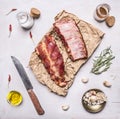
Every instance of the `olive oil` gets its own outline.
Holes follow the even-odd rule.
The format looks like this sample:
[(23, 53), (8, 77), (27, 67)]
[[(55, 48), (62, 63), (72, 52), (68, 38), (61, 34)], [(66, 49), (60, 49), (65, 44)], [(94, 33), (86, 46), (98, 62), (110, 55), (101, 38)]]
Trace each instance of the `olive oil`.
[(9, 103), (14, 106), (16, 106), (20, 105), (23, 99), (21, 94), (17, 91), (10, 91), (7, 96), (7, 100), (8, 102)]

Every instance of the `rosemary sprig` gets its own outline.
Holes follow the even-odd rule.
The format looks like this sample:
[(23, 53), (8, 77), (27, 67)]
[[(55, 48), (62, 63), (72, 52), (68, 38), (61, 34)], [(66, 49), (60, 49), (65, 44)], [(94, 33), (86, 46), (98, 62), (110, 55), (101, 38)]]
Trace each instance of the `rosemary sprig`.
[(107, 71), (110, 67), (111, 63), (112, 65), (111, 60), (112, 60), (116, 57), (114, 56), (113, 56), (112, 52), (111, 47), (109, 47), (105, 49), (100, 53), (100, 55), (94, 58), (96, 59), (92, 60), (94, 61), (93, 66), (93, 68), (91, 70), (92, 73), (97, 74), (101, 74), (103, 72)]

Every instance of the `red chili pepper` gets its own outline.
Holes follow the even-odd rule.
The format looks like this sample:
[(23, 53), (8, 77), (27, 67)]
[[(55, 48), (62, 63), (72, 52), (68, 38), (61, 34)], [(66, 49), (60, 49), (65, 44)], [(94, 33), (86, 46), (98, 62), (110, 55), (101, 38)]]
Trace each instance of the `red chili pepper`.
[(12, 29), (12, 25), (10, 23), (9, 28), (9, 38), (11, 35)]
[(29, 35), (33, 42), (34, 43), (32, 32), (30, 30)]
[(9, 73), (8, 78), (8, 86), (9, 88), (9, 84), (11, 80), (11, 75)]
[(31, 31), (30, 32), (29, 34), (31, 39), (33, 38)]
[(8, 82), (12, 81), (11, 80), (11, 75), (9, 73), (8, 78)]
[(11, 9), (6, 15), (8, 15), (12, 12), (18, 10), (15, 8)]

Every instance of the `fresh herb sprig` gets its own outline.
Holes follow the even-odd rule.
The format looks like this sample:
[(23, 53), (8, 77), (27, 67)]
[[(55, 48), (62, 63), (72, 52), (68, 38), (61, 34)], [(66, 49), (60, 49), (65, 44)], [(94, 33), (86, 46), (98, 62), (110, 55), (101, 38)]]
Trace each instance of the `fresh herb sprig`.
[(114, 56), (113, 56), (112, 52), (111, 47), (109, 47), (105, 49), (100, 53), (100, 55), (94, 58), (96, 59), (92, 60), (94, 61), (92, 70), (91, 71), (92, 73), (97, 74), (101, 74), (103, 72), (107, 71), (110, 67), (111, 63), (112, 64), (111, 60), (112, 60), (116, 57)]

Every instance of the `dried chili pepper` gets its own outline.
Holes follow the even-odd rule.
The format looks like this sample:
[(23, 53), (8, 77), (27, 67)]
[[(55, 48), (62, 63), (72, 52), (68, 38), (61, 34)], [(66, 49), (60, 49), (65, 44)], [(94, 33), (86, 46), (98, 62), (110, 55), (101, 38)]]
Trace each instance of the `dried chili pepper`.
[(11, 80), (11, 75), (9, 73), (8, 78), (8, 88)]
[(33, 38), (32, 32), (30, 30), (29, 35), (30, 37), (34, 44), (35, 44)]
[(9, 28), (9, 36), (8, 37), (12, 36), (11, 35), (12, 29), (12, 25), (10, 23)]
[(31, 30), (29, 34), (31, 39), (33, 38), (32, 34)]
[(16, 11), (18, 9), (14, 8), (10, 10), (6, 15), (8, 15), (12, 12)]

